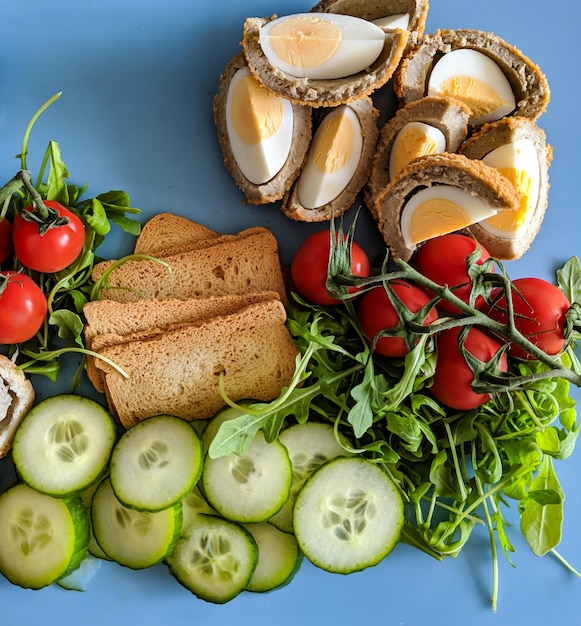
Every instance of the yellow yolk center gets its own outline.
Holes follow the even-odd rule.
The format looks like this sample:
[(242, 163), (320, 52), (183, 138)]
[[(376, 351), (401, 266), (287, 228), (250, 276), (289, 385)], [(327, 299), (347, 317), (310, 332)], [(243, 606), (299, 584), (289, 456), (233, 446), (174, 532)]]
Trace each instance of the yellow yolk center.
[(508, 104), (501, 99), (495, 89), (485, 82), (470, 76), (455, 76), (448, 79), (442, 83), (439, 89), (441, 96), (453, 97), (465, 103), (471, 110), (476, 118), (485, 115), (494, 111), (501, 106)]
[(447, 199), (439, 198), (426, 200), (416, 207), (410, 222), (409, 233), (410, 239), (413, 244), (417, 244), (427, 240), (447, 233), (456, 231), (471, 224), (473, 220), (467, 215), (463, 208), (456, 203)]
[(524, 224), (533, 203), (532, 192), (532, 187), (533, 183), (529, 174), (524, 170), (513, 168), (498, 168), (498, 171), (509, 180), (522, 195), (519, 207), (516, 210), (506, 209), (500, 211), (494, 216), (486, 221), (498, 229), (505, 231), (515, 231)]
[(344, 167), (348, 160), (354, 149), (354, 144), (353, 127), (345, 115), (335, 115), (330, 117), (323, 122), (323, 126), (312, 146), (313, 154), (313, 161), (316, 167), (323, 173), (332, 173), (337, 171)]
[(339, 47), (341, 40), (341, 30), (329, 21), (307, 16), (298, 16), (283, 21), (271, 29), (269, 37), (274, 52), (285, 62), (293, 66), (304, 68), (315, 67), (329, 60), (335, 53)]
[(281, 126), (283, 117), (283, 106), (280, 98), (267, 90), (251, 76), (246, 76), (239, 80), (234, 90), (231, 103), (230, 112), (233, 128), (242, 141), (251, 145), (256, 144), (274, 135)]
[(425, 155), (436, 154), (439, 150), (436, 142), (433, 138), (429, 137), (420, 129), (416, 127), (403, 128), (397, 139), (393, 154), (393, 166), (394, 176), (400, 173), (403, 168), (416, 158)]

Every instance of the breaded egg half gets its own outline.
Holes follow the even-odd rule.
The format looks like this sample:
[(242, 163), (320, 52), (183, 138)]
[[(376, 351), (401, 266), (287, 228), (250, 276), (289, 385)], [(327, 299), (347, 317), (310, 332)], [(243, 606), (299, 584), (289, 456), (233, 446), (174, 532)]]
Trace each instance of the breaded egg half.
[(516, 211), (499, 211), (497, 215), (478, 224), (471, 228), (477, 238), (499, 259), (515, 259), (523, 255), (536, 236), (541, 226), (548, 203), (549, 169), (552, 158), (552, 148), (547, 144), (544, 131), (534, 122), (527, 118), (519, 117), (509, 117), (484, 126), (461, 146), (460, 152), (470, 158), (480, 159), (487, 165), (495, 168), (511, 182), (520, 195), (520, 202)]
[(416, 44), (424, 33), (428, 10), (428, 0), (376, 0), (372, 2), (368, 0), (322, 0), (311, 9), (312, 12), (325, 12), (350, 15), (368, 20), (385, 29), (396, 29), (407, 30), (409, 34), (408, 44)]
[(521, 197), (511, 183), (494, 168), (489, 167), (480, 161), (457, 154), (444, 153), (422, 157), (413, 161), (381, 192), (376, 201), (376, 213), (380, 230), (393, 255), (404, 260), (409, 260), (418, 246), (429, 239), (448, 233), (465, 230), (473, 224), (489, 218), (502, 209), (517, 210)]
[(312, 123), (310, 107), (299, 106), (269, 91), (251, 75), (243, 55), (239, 53), (226, 67), (220, 78), (218, 91), (214, 99), (213, 113), (225, 166), (249, 202), (256, 204), (269, 203), (281, 199), (299, 174), (310, 143)]
[(329, 220), (342, 214), (352, 206), (368, 178), (378, 134), (376, 121), (378, 113), (369, 97), (363, 97), (355, 101), (335, 107), (316, 111), (320, 118), (317, 124), (304, 166), (298, 178), (289, 192), (283, 200), (281, 208), (288, 217), (300, 221), (319, 222)]
[(400, 173), (410, 162), (422, 156), (445, 152), (454, 153), (467, 138), (470, 109), (460, 101), (449, 98), (438, 98), (426, 97), (408, 104), (398, 109), (393, 117), (384, 124), (380, 131), (369, 179), (364, 191), (365, 203), (373, 214), (375, 199), (388, 183)]
[(247, 18), (244, 25), (242, 45), (245, 57), (252, 74), (270, 91), (295, 103), (315, 107), (337, 106), (369, 94), (386, 83), (390, 79), (402, 58), (409, 35), (408, 31), (383, 29), (369, 21), (352, 16), (329, 13), (315, 13), (309, 12), (273, 18)]
[(550, 92), (546, 78), (537, 65), (518, 50), (494, 34), (476, 30), (461, 30), (439, 30), (435, 34), (425, 35), (420, 44), (404, 58), (394, 77), (394, 88), (401, 102), (407, 103), (421, 98), (427, 95), (453, 97), (462, 101), (472, 109), (470, 125), (474, 127), (508, 116), (521, 116), (536, 120), (544, 111), (549, 102)]

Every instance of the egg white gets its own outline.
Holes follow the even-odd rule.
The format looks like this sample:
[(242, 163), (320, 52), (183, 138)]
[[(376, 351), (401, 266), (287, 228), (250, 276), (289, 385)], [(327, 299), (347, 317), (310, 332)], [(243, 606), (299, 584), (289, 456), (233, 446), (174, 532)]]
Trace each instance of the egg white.
[[(474, 125), (478, 125), (496, 120), (509, 114), (515, 109), (516, 104), (515, 97), (508, 79), (494, 60), (478, 50), (464, 48), (460, 48), (444, 54), (434, 65), (428, 80), (427, 95), (435, 97), (449, 95), (442, 91), (443, 85), (448, 79), (458, 76), (468, 76), (492, 88), (497, 94), (500, 104), (493, 110), (481, 115), (475, 115), (470, 122)], [(462, 99), (461, 95), (454, 96)]]
[[(272, 136), (262, 138), (256, 143), (249, 143), (237, 133), (233, 119), (234, 109), (238, 107), (252, 107), (249, 101), (235, 102), (233, 98), (238, 83), (242, 80), (257, 80), (252, 77), (248, 68), (240, 68), (234, 75), (229, 86), (226, 104), (226, 119), (228, 136), (233, 156), (244, 177), (254, 184), (260, 185), (269, 181), (281, 170), (287, 159), (292, 147), (293, 137), (294, 115), (291, 103), (283, 98), (275, 96), (282, 107), (282, 120), (280, 126)], [(252, 115), (258, 115), (258, 111), (252, 111)]]
[(373, 20), (372, 23), (373, 23), (382, 28), (395, 30), (396, 29), (406, 30), (409, 28), (410, 20), (410, 15), (406, 13), (404, 14), (396, 14), (387, 16)]
[[(366, 69), (377, 59), (383, 49), (385, 41), (385, 32), (377, 25), (364, 19), (342, 14), (322, 13), (313, 12), (283, 16), (267, 23), (260, 29), (259, 38), (259, 43), (266, 57), (273, 66), (288, 74), (299, 78), (322, 79), (334, 79), (350, 76)], [(337, 27), (340, 32), (340, 40), (337, 48), (333, 55), (325, 61), (317, 65), (308, 66), (302, 63), (298, 54), (296, 63), (290, 63), (281, 58), (274, 49), (272, 41), (272, 31), (284, 21), (289, 19), (318, 20), (329, 22)]]

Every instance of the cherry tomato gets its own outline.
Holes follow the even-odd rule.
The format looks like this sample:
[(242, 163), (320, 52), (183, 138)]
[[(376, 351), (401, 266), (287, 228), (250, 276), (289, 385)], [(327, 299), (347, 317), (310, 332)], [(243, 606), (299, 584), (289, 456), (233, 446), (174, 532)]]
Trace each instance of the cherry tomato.
[(11, 255), (13, 251), (12, 240), (12, 223), (7, 219), (0, 219), (0, 263), (2, 263), (8, 259)]
[[(457, 410), (471, 410), (488, 401), (491, 397), (486, 393), (476, 393), (472, 388), (474, 374), (465, 359), (458, 345), (459, 327), (437, 333), (436, 337), (437, 359), (436, 368), (430, 392), (441, 404)], [(472, 327), (469, 331), (464, 342), (465, 349), (478, 359), (484, 362), (488, 361), (497, 353), (501, 346), (499, 342), (477, 328)], [(502, 354), (498, 364), (501, 371), (507, 371), (508, 365), (506, 355)]]
[[(40, 233), (37, 223), (26, 219), (19, 213), (15, 218), (13, 228), (13, 239), (16, 256), (25, 267), (39, 272), (52, 273), (60, 271), (70, 265), (79, 256), (84, 244), (84, 225), (81, 219), (73, 212), (55, 201), (44, 201), (47, 206), (54, 209), (58, 214), (69, 218), (69, 222), (65, 225), (51, 227), (44, 234)], [(32, 207), (28, 207), (25, 211), (32, 211)]]
[(28, 340), (33, 337), (41, 327), (47, 314), (47, 301), (40, 287), (27, 275), (12, 271), (0, 272), (0, 344), (17, 344)]
[[(330, 253), (330, 235), (328, 230), (315, 232), (307, 238), (298, 250), (291, 263), (291, 274), (295, 288), (301, 296), (312, 303), (320, 305), (335, 305), (340, 303), (340, 299), (334, 298), (328, 294), (326, 287), (327, 272)], [(360, 277), (367, 277), (370, 272), (370, 263), (365, 251), (353, 241), (351, 248), (351, 274)]]
[[(512, 281), (514, 289), (511, 294), (511, 298), (513, 305), (515, 326), (523, 335), (549, 355), (559, 354), (565, 347), (566, 341), (564, 334), (566, 326), (565, 316), (571, 305), (567, 298), (560, 289), (551, 283), (539, 278), (520, 278)], [(506, 299), (504, 294), (498, 301), (494, 301), (489, 313), (490, 317), (503, 323), (507, 322)], [(509, 353), (513, 356), (523, 359), (534, 359), (534, 357), (517, 345), (512, 343), (509, 347)]]
[[(383, 286), (378, 286), (366, 292), (361, 298), (358, 311), (358, 316), (362, 331), (371, 341), (380, 331), (394, 328), (399, 322), (399, 316), (390, 299), (388, 294)], [(417, 312), (431, 300), (423, 290), (405, 281), (395, 280), (389, 283), (396, 295), (409, 311), (413, 313)], [(385, 336), (378, 339), (375, 345), (375, 351), (383, 356), (401, 357), (406, 355), (408, 351), (405, 341), (402, 337), (390, 336)], [(438, 316), (436, 311), (433, 307), (426, 316), (423, 324), (429, 324), (436, 320)]]
[[(412, 260), (413, 267), (428, 278), (442, 286), (446, 285), (453, 289), (455, 295), (467, 303), (469, 299), (471, 288), (471, 281), (467, 268), (468, 259), (475, 251), (478, 245), (480, 245), (480, 255), (475, 263), (479, 265), (492, 257), (485, 248), (471, 237), (456, 233), (452, 233), (428, 240), (420, 248)], [(442, 300), (437, 306), (443, 311), (455, 314), (459, 313), (459, 309), (447, 301)], [(482, 305), (483, 299), (479, 296), (476, 301), (477, 306)], [(433, 297), (433, 292), (429, 295)]]

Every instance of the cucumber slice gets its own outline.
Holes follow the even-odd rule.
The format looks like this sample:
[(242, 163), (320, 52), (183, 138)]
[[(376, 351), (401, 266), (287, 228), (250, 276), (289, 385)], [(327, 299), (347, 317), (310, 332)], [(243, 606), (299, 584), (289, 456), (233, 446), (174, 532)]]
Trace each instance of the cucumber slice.
[(75, 591), (86, 591), (88, 585), (97, 573), (101, 565), (102, 561), (101, 559), (88, 554), (76, 569), (66, 576), (58, 580), (57, 584), (65, 589)]
[(200, 477), (203, 462), (201, 441), (191, 424), (183, 419), (168, 415), (160, 415), (141, 421), (124, 433), (113, 449), (110, 465), (110, 480), (116, 496), (125, 506), (144, 511), (160, 511), (173, 505), (189, 492)]
[(0, 495), (0, 571), (10, 582), (25, 588), (38, 589), (49, 585), (61, 578), (66, 576), (78, 567), (86, 555), (89, 536), (89, 525), (88, 516), (84, 505), (79, 497), (59, 498), (37, 492), (27, 485), (19, 483)]
[(102, 560), (110, 560), (110, 558), (102, 549), (95, 538), (92, 526), (91, 516), (92, 500), (94, 494), (100, 483), (97, 483), (90, 486), (79, 494), (88, 512), (90, 523), (90, 536), (88, 546), (89, 555)]
[(234, 598), (246, 589), (258, 562), (258, 552), (256, 543), (251, 534), (238, 524), (218, 517), (201, 514), (188, 533), (178, 541), (176, 548), (166, 561), (172, 575), (186, 588), (199, 598), (217, 604), (222, 604)]
[(297, 541), (293, 534), (283, 532), (270, 523), (264, 522), (255, 524), (248, 524), (244, 526), (252, 535), (258, 546), (258, 561), (257, 566), (247, 587), (247, 591), (258, 592), (267, 592), (284, 586), (290, 582), (298, 571), (303, 560), (303, 556), (299, 549)]
[(326, 461), (341, 455), (347, 456), (347, 452), (336, 439), (334, 429), (330, 424), (306, 421), (305, 423), (292, 425), (281, 432), (278, 439), (287, 449), (291, 460), (293, 471), (292, 485), (289, 498), (280, 511), (273, 515), (269, 521), (281, 530), (289, 533), (293, 533), (292, 514), (292, 509), (298, 492), (311, 473)]
[(99, 403), (85, 397), (69, 394), (63, 394), (45, 399), (31, 409), (18, 428), (13, 443), (13, 458), (16, 469), (23, 481), (36, 490), (53, 496), (63, 496), (81, 491), (91, 484), (99, 480), (107, 466), (116, 437), (116, 428), (113, 418)]
[(300, 549), (313, 564), (330, 572), (345, 574), (361, 570), (379, 563), (397, 544), (404, 522), (404, 504), (400, 493), (389, 476), (375, 464), (363, 458), (340, 458), (328, 461), (318, 468), (305, 483), (299, 492), (293, 510), (293, 524)]
[(197, 517), (201, 514), (216, 514), (216, 512), (207, 502), (200, 490), (197, 484), (182, 500), (183, 522), (182, 524), (181, 535), (186, 535), (192, 525), (196, 523)]
[(156, 512), (138, 511), (124, 506), (116, 497), (108, 477), (101, 482), (93, 497), (91, 515), (94, 535), (99, 545), (109, 558), (124, 566), (134, 569), (142, 569), (159, 563), (172, 551), (180, 534), (182, 518), (181, 502), (164, 510)]
[(280, 509), (289, 497), (292, 480), (292, 467), (286, 448), (277, 440), (269, 444), (260, 430), (254, 438), (244, 455), (232, 454), (214, 459), (207, 455), (204, 462), (202, 477), (203, 490), (208, 502), (219, 514), (228, 519), (246, 523), (265, 521)]

